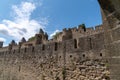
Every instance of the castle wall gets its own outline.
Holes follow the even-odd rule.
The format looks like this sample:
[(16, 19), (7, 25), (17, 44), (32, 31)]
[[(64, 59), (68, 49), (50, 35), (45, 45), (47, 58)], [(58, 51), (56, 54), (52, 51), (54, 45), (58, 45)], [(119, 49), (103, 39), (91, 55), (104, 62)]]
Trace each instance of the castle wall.
[[(102, 32), (104, 32), (103, 27), (103, 25), (100, 25), (96, 26), (93, 28), (94, 27), (86, 28), (86, 31), (85, 31), (82, 29), (73, 28), (72, 31), (73, 39), (77, 38), (82, 37), (88, 36), (101, 33)], [(95, 28), (95, 29), (94, 30), (94, 28)]]
[(15, 45), (17, 46), (12, 46), (12, 50), (14, 50), (19, 49), (19, 45)]
[[(0, 79), (7, 79), (24, 80), (55, 80), (59, 78), (60, 80), (64, 80), (64, 78), (67, 80), (74, 79), (72, 80), (81, 79), (93, 79), (98, 78), (102, 79), (104, 78), (103, 74), (106, 74), (107, 69), (105, 65), (104, 64), (104, 58), (105, 54), (104, 47), (104, 42), (103, 33), (98, 33), (100, 34), (91, 35), (74, 39), (67, 40), (60, 42), (50, 42), (47, 44), (43, 44), (35, 46), (28, 47), (19, 49), (15, 48), (10, 51), (0, 51), (0, 64), (3, 66), (0, 66), (1, 75)], [(72, 77), (73, 74), (76, 77)], [(98, 76), (101, 75), (101, 77)], [(93, 71), (95, 72), (90, 72)], [(106, 73), (101, 73), (104, 72)], [(93, 74), (93, 78), (92, 76)]]
[(110, 76), (111, 80), (120, 80), (120, 72), (119, 74), (120, 66), (120, 56), (119, 58), (120, 54), (120, 23), (119, 25), (120, 19), (120, 9), (119, 11), (120, 6), (119, 3), (120, 5), (120, 0), (98, 0), (100, 4), (102, 11), (103, 16), (104, 14), (103, 24), (105, 33), (104, 37), (105, 35), (105, 44), (106, 48), (105, 46), (106, 52), (106, 58), (108, 61), (108, 66), (110, 70)]
[[(55, 39), (51, 40), (46, 40), (41, 42), (43, 43), (39, 43), (39, 40), (41, 40), (40, 36), (38, 36), (38, 44), (32, 46), (29, 44), (34, 44), (34, 41), (25, 43), (20, 47), (19, 45), (15, 46), (12, 46), (12, 49), (10, 50), (6, 47), (0, 48), (0, 64), (2, 64), (2, 66), (0, 66), (0, 80), (26, 80), (74, 80), (81, 79), (79, 80), (84, 80), (88, 79), (95, 80), (95, 79), (99, 80), (106, 79), (106, 77), (109, 78), (109, 72), (107, 68), (106, 62), (106, 58), (105, 58), (107, 54), (106, 53), (105, 46), (103, 25), (99, 25), (94, 27), (84, 29), (84, 28), (79, 26), (78, 28), (76, 27), (74, 28), (64, 29)], [(114, 37), (115, 41), (117, 39), (116, 36), (116, 31), (110, 34), (112, 34), (115, 38)]]
[(8, 47), (2, 47), (1, 49), (0, 47), (0, 52), (3, 52), (8, 50)]
[(120, 2), (119, 0), (98, 0), (101, 6), (102, 15), (103, 19), (103, 25), (100, 25), (93, 28), (94, 27), (84, 29), (81, 27), (76, 28), (78, 27), (68, 29), (64, 29), (63, 31), (57, 38), (50, 41), (42, 42), (44, 43), (39, 45), (28, 47), (23, 47), (19, 50), (18, 46), (13, 48), (11, 51), (8, 51), (8, 47), (6, 47), (0, 48), (0, 80), (120, 80), (120, 71), (119, 73), (120, 67), (120, 20), (120, 14), (119, 16), (120, 10), (119, 11), (120, 4), (119, 6)]
[[(119, 39), (120, 32), (119, 34), (120, 29), (120, 25), (114, 28), (109, 32), (108, 31), (109, 34), (107, 34), (111, 37), (106, 37), (106, 40), (109, 40), (107, 39), (111, 40), (108, 42), (106, 41), (106, 44), (107, 48), (106, 46), (107, 51), (108, 57), (107, 57), (109, 61), (109, 66), (111, 74), (111, 79), (115, 80), (119, 80), (120, 78), (119, 76), (120, 74), (118, 71), (120, 69), (119, 65), (120, 67), (120, 61), (119, 63), (120, 59), (120, 56), (119, 58), (120, 54), (120, 48), (119, 50), (120, 46), (120, 37)], [(110, 33), (112, 35), (109, 35)]]

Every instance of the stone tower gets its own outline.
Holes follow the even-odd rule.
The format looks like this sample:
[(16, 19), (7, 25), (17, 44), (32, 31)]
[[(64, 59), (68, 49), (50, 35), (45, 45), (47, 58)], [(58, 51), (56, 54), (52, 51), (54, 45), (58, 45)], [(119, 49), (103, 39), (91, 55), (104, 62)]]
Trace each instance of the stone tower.
[(44, 43), (44, 41), (48, 40), (48, 35), (49, 34), (45, 33), (41, 28), (38, 35), (37, 33), (35, 36), (35, 43), (36, 45)]
[(4, 47), (3, 46), (3, 42), (1, 40), (0, 42), (0, 48)]
[(67, 30), (66, 28), (64, 29), (63, 30), (63, 34), (62, 41), (63, 41), (67, 40), (72, 39), (72, 32), (70, 28)]
[(25, 40), (24, 36), (21, 40), (22, 43), (26, 42), (26, 38)]
[(109, 69), (110, 69), (111, 80), (120, 80), (120, 0), (98, 0), (99, 3), (101, 7), (102, 16), (103, 22), (105, 33), (106, 53), (107, 53), (106, 56), (108, 60)]
[(12, 40), (10, 44), (13, 46), (17, 45), (18, 44), (14, 41), (16, 40)]

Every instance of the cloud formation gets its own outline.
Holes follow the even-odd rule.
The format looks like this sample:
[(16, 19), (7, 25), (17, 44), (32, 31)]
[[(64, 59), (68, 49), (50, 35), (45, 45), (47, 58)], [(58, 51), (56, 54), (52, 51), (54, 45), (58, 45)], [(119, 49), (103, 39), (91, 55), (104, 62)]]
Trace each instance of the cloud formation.
[(4, 38), (0, 38), (0, 42), (1, 41), (5, 42), (7, 40)]
[[(19, 5), (14, 5), (12, 6), (13, 14), (13, 20), (8, 20), (4, 19), (2, 22), (1, 24), (0, 22), (0, 34), (4, 35), (5, 36), (13, 37), (13, 39), (18, 41), (23, 37), (25, 37), (27, 39), (34, 35), (41, 27), (42, 29), (46, 27), (45, 26), (47, 23), (47, 19), (41, 18), (42, 21), (37, 22), (39, 21), (32, 19), (31, 20), (31, 16), (32, 12), (36, 9), (36, 7), (35, 3), (29, 2), (23, 2)], [(0, 39), (6, 41), (2, 38), (0, 38)]]
[(61, 31), (59, 30), (55, 30), (51, 35), (50, 33), (50, 38), (51, 38), (57, 33)]

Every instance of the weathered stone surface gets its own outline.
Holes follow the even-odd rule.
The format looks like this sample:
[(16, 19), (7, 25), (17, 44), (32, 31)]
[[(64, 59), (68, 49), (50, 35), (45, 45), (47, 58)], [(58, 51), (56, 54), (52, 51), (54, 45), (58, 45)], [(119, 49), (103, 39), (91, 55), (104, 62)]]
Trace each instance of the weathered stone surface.
[(15, 45), (11, 44), (7, 47), (4, 47), (0, 48), (0, 80), (119, 80), (120, 78), (120, 71), (119, 73), (120, 67), (120, 26), (119, 22), (120, 18), (119, 12), (120, 13), (119, 9), (120, 7), (120, 1), (118, 0), (113, 0), (115, 1), (109, 0), (99, 0), (100, 6), (101, 4), (101, 8), (103, 19), (103, 24), (95, 27), (95, 31), (93, 28), (86, 28), (86, 29), (80, 26), (78, 28), (74, 28), (64, 29), (56, 38), (52, 40), (48, 40), (48, 36), (42, 31), (38, 34), (35, 35), (35, 42), (20, 43), (19, 45)]

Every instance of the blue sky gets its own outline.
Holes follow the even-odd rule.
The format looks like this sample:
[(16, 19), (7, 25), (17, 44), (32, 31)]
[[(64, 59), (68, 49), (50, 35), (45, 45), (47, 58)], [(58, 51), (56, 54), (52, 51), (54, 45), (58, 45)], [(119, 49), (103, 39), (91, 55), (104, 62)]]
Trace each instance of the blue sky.
[(24, 37), (27, 39), (29, 38), (39, 31), (39, 28), (41, 28), (51, 36), (52, 35), (56, 32), (60, 31), (64, 28), (74, 27), (80, 24), (85, 23), (87, 27), (90, 27), (101, 24), (101, 15), (99, 5), (97, 1), (97, 0), (58, 0), (2, 0), (0, 4), (0, 40), (4, 41), (4, 45), (8, 45), (8, 43), (10, 43), (12, 39), (17, 40), (15, 41), (19, 42), (23, 36)]

